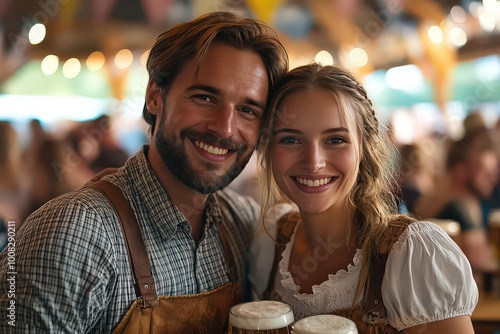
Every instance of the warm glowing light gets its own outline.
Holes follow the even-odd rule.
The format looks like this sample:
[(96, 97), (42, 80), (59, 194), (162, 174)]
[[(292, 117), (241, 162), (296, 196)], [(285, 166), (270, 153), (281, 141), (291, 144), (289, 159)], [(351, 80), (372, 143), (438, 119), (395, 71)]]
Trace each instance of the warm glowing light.
[(140, 64), (145, 67), (146, 67), (147, 64), (147, 60), (149, 56), (150, 50), (145, 51), (141, 56), (140, 59)]
[(393, 67), (387, 71), (386, 76), (386, 81), (388, 86), (394, 89), (402, 90), (410, 92), (418, 92), (424, 87), (425, 81), (422, 73), (418, 66), (414, 65), (405, 65), (403, 66)]
[(325, 65), (333, 65), (334, 61), (332, 56), (329, 52), (325, 50), (322, 50), (318, 52), (315, 57), (315, 62), (318, 63)]
[(456, 5), (454, 6), (453, 6), (450, 12), (450, 15), (455, 22), (458, 23), (464, 23), (466, 20), (466, 13), (464, 9), (460, 6)]
[(76, 77), (79, 73), (81, 69), (81, 65), (79, 60), (75, 58), (69, 58), (64, 64), (62, 69), (63, 73), (64, 76), (68, 79), (70, 79)]
[(44, 39), (46, 35), (46, 28), (43, 24), (39, 23), (33, 25), (29, 31), (28, 37), (31, 44), (34, 45), (41, 43)]
[(496, 22), (496, 20), (494, 16), (488, 12), (484, 12), (479, 15), (478, 20), (479, 18), (479, 23), (482, 29), (488, 32), (492, 32), (495, 28)]
[(86, 61), (86, 65), (89, 70), (94, 72), (100, 70), (104, 65), (105, 61), (105, 57), (103, 53), (99, 51), (95, 51), (89, 55)]
[(397, 142), (403, 144), (407, 144), (412, 143), (415, 137), (415, 128), (414, 121), (406, 110), (402, 110), (396, 109), (393, 113), (393, 126), (394, 136)]
[(48, 55), (42, 60), (41, 65), (41, 69), (43, 73), (47, 76), (51, 75), (56, 72), (57, 68), (58, 68), (59, 60), (57, 56), (53, 55)]
[(133, 60), (133, 55), (131, 51), (127, 49), (121, 49), (116, 55), (114, 59), (115, 65), (120, 69), (124, 69), (128, 67), (132, 64)]
[(361, 48), (354, 48), (350, 53), (350, 59), (353, 65), (357, 67), (361, 67), (365, 66), (368, 62), (368, 56), (365, 50)]
[(469, 4), (469, 11), (472, 16), (478, 18), (481, 13), (484, 12), (484, 8), (482, 4), (478, 2), (474, 1)]
[(431, 41), (436, 44), (441, 44), (443, 41), (443, 33), (440, 27), (438, 26), (431, 26), (428, 31), (428, 36)]
[(467, 40), (467, 36), (464, 30), (458, 27), (455, 27), (450, 30), (449, 37), (450, 42), (454, 45), (458, 47), (460, 47), (466, 44)]
[(500, 13), (500, 3), (495, 0), (483, 0), (483, 4), (485, 11), (494, 15)]

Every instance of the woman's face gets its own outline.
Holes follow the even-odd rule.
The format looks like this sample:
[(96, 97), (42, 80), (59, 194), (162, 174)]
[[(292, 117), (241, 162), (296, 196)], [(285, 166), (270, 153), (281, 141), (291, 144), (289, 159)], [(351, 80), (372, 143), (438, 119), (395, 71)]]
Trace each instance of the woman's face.
[(356, 181), (359, 165), (359, 157), (356, 138), (357, 134), (352, 132), (346, 124), (346, 119), (339, 110), (334, 96), (329, 92), (321, 88), (315, 88), (307, 91), (296, 92), (284, 98), (277, 111), (277, 117), (273, 130), (274, 136), (271, 146), (271, 163), (273, 176), (281, 191), (299, 207), (302, 211), (310, 213), (320, 213), (336, 205), (343, 205)]

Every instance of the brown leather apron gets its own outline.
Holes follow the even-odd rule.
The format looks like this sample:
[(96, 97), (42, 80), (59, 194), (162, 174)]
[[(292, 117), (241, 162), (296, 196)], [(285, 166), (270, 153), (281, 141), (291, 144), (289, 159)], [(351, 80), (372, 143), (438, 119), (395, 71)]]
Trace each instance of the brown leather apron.
[(108, 197), (120, 219), (124, 234), (134, 279), (136, 294), (138, 298), (134, 301), (113, 332), (114, 334), (123, 333), (131, 333), (135, 334), (144, 333), (224, 333), (227, 329), (229, 308), (240, 301), (238, 281), (231, 269), (236, 268), (235, 261), (228, 243), (226, 230), (220, 219), (215, 219), (223, 244), (228, 274), (230, 282), (211, 291), (193, 295), (173, 296), (157, 296), (154, 279), (153, 280), (150, 263), (137, 221), (130, 206), (118, 187), (109, 182), (102, 180), (96, 180), (103, 175), (99, 175), (90, 181), (88, 185), (102, 192)]
[[(378, 253), (373, 256), (371, 263), (370, 277), (368, 285), (365, 289), (365, 294), (361, 304), (353, 307), (337, 310), (331, 313), (348, 318), (354, 321), (360, 334), (394, 334), (399, 333), (396, 329), (389, 325), (387, 321), (386, 310), (382, 298), (381, 288), (387, 260), (390, 250), (401, 234), (409, 224), (416, 220), (402, 215), (399, 215), (390, 222), (385, 233)], [(296, 225), (301, 220), (299, 212), (293, 212), (283, 216), (277, 223), (278, 231), (276, 238), (276, 249), (274, 261), (270, 279), (264, 296), (266, 299), (277, 300), (281, 299), (274, 288), (275, 277), (282, 254), (293, 233)]]

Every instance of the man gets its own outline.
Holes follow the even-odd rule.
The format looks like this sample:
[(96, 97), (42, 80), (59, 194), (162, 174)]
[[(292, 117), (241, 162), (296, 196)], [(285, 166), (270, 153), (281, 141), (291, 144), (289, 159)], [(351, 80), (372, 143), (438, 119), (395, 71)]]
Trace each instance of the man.
[(493, 250), (489, 242), (484, 222), (485, 218), (481, 202), (490, 198), (497, 183), (500, 175), (499, 173), (500, 163), (494, 144), (486, 127), (481, 127), (468, 132), (461, 140), (451, 143), (447, 157), (447, 167), (448, 187), (444, 187), (444, 194), (441, 199), (445, 203), (437, 214), (436, 218), (456, 220), (461, 226), (459, 244), (474, 270), (483, 271), (497, 270), (498, 264), (493, 255)]
[[(150, 53), (147, 66), (150, 75), (143, 114), (150, 126), (151, 141), (116, 172), (106, 175), (91, 185), (51, 201), (29, 217), (16, 236), (14, 259), (4, 252), (0, 256), (0, 309), (7, 312), (0, 323), (0, 332), (53, 333), (165, 332), (178, 333), (220, 333), (224, 331), (230, 306), (244, 298), (246, 273), (244, 259), (249, 243), (251, 226), (258, 218), (258, 207), (254, 201), (223, 189), (241, 172), (256, 146), (267, 103), (276, 82), (287, 69), (288, 61), (284, 48), (267, 27), (251, 19), (245, 19), (229, 13), (217, 12), (176, 26), (159, 36)], [(125, 204), (111, 191), (117, 188), (126, 199)], [(138, 223), (129, 224), (135, 217)], [(133, 214), (126, 215), (129, 207)]]

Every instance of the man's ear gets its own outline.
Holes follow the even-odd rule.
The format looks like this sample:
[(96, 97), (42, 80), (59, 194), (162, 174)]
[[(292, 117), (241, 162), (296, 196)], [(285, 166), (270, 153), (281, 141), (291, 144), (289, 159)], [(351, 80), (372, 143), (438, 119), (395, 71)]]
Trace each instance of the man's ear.
[(158, 115), (161, 111), (162, 102), (161, 89), (158, 85), (154, 80), (150, 79), (148, 83), (147, 89), (146, 92), (146, 105), (149, 112), (154, 115)]

